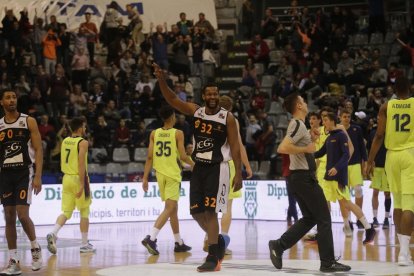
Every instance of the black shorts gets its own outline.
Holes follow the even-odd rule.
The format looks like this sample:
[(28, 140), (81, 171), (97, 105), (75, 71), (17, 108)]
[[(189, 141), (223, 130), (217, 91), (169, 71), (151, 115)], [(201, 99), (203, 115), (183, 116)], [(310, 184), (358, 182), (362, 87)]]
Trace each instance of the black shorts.
[(2, 170), (0, 173), (0, 189), (1, 203), (5, 206), (27, 205), (31, 205), (32, 193), (32, 183), (34, 175), (34, 168), (26, 168), (28, 169), (8, 170)]
[(207, 210), (212, 211), (226, 213), (227, 209), (228, 196), (230, 188), (230, 168), (228, 162), (224, 162), (209, 165), (203, 164), (195, 164), (190, 181), (190, 213), (194, 214), (203, 212)]

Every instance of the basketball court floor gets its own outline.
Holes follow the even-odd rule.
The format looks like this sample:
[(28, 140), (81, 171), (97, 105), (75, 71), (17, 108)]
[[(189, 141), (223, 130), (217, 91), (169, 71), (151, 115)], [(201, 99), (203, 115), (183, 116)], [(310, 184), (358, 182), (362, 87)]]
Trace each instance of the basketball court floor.
[[(45, 237), (48, 232), (52, 230), (53, 226), (40, 226), (36, 227), (38, 238), (43, 250), (44, 267), (40, 271), (34, 272), (30, 269), (31, 256), (30, 251), (30, 245), (22, 229), (18, 228), (18, 245), (20, 252), (23, 275), (72, 276), (87, 276), (91, 275), (112, 276), (153, 275), (166, 275), (170, 276), (199, 275), (195, 268), (201, 264), (206, 254), (202, 249), (204, 235), (194, 221), (188, 220), (180, 222), (180, 231), (185, 243), (194, 248), (188, 253), (173, 253), (174, 242), (171, 230), (168, 224), (161, 231), (158, 237), (159, 256), (151, 256), (141, 244), (141, 241), (153, 226), (153, 222), (98, 224), (91, 224), (90, 229), (90, 240), (97, 250), (95, 254), (79, 254), (80, 238), (78, 225), (67, 225), (60, 231), (57, 243), (58, 247), (58, 255), (52, 255), (47, 251)], [(249, 275), (327, 275), (319, 272), (319, 262), (316, 244), (311, 244), (301, 241), (295, 246), (284, 253), (284, 266), (282, 270), (276, 270), (271, 263), (269, 258), (268, 241), (279, 237), (287, 228), (286, 222), (278, 221), (259, 221), (235, 220), (230, 230), (231, 241), (229, 247), (233, 251), (232, 255), (226, 257), (221, 270), (217, 275), (236, 275), (240, 276)], [(394, 226), (387, 230), (379, 229), (373, 245), (362, 246), (364, 231), (354, 231), (353, 237), (347, 239), (342, 231), (342, 223), (333, 223), (333, 233), (335, 245), (335, 255), (339, 257), (341, 262), (351, 265), (353, 269), (348, 273), (336, 273), (342, 275), (414, 275), (414, 266), (404, 267), (399, 267), (395, 262), (398, 252), (398, 247), (394, 238)], [(1, 266), (7, 263), (8, 255), (5, 237), (2, 235), (0, 255)]]

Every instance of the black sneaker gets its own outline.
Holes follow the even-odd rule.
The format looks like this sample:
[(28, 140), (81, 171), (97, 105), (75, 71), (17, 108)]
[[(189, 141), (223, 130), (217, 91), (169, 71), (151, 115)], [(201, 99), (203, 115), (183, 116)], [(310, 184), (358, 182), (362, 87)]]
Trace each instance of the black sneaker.
[(374, 228), (378, 228), (380, 225), (376, 217), (373, 218), (373, 223), (372, 224)]
[(365, 229), (362, 223), (358, 220), (357, 219), (356, 225), (357, 223), (358, 231), (366, 230)]
[(331, 265), (327, 266), (320, 265), (320, 271), (323, 272), (341, 272), (350, 271), (351, 269), (351, 267), (347, 265), (342, 264), (336, 261), (334, 261)]
[(270, 254), (270, 258), (275, 268), (280, 269), (282, 268), (282, 260), (283, 250), (280, 244), (280, 241), (278, 240), (270, 240), (268, 244), (269, 246)]
[(385, 218), (383, 224), (382, 229), (389, 229), (389, 222), (388, 218)]
[(157, 243), (156, 245), (157, 240), (153, 241), (150, 239), (150, 235), (148, 235), (141, 241), (142, 245), (147, 248), (148, 252), (153, 255), (159, 255), (159, 251), (157, 249)]
[(220, 261), (219, 260), (216, 256), (209, 254), (206, 258), (205, 262), (204, 262), (201, 266), (197, 267), (197, 271), (200, 272), (205, 272), (220, 271), (221, 267)]
[(365, 238), (363, 242), (364, 246), (366, 244), (373, 243), (376, 233), (376, 230), (372, 227), (369, 229), (364, 230), (366, 231), (365, 234)]
[(183, 243), (181, 245), (177, 242), (175, 242), (174, 252), (187, 252), (191, 250), (193, 248), (189, 246), (187, 246), (184, 242), (183, 240)]

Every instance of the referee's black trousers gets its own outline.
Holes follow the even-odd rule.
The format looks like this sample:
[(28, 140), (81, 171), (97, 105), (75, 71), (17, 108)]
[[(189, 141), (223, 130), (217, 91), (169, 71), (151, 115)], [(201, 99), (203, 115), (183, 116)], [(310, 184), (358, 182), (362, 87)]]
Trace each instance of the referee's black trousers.
[(280, 239), (281, 244), (284, 250), (290, 248), (294, 245), (316, 224), (318, 230), (317, 239), (321, 263), (324, 265), (329, 265), (335, 259), (331, 223), (331, 218), (327, 202), (321, 187), (320, 187), (316, 178), (315, 172), (303, 170), (291, 171), (288, 183), (289, 187), (296, 199), (303, 216), (283, 234)]

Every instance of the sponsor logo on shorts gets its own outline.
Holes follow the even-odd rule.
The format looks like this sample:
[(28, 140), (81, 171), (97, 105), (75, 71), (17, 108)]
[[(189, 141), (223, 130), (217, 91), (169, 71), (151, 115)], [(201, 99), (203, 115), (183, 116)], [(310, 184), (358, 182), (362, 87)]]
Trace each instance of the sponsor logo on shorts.
[(13, 194), (11, 191), (10, 193), (6, 193), (2, 195), (2, 199), (3, 197), (4, 199), (9, 197)]

